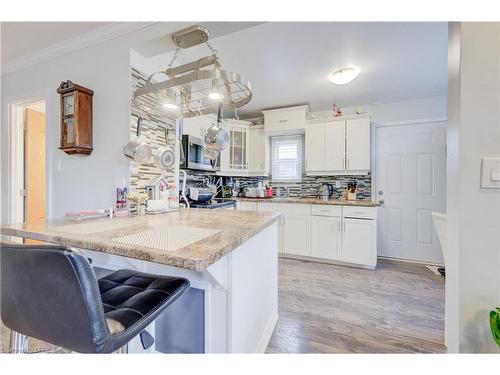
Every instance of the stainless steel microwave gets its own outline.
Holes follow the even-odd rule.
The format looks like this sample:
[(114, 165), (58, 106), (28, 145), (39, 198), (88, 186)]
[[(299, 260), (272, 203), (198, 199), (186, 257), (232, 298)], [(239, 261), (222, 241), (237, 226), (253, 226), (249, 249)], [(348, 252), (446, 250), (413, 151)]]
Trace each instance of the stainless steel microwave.
[(185, 169), (206, 171), (210, 171), (215, 172), (219, 170), (218, 162), (214, 166), (212, 161), (205, 158), (203, 150), (205, 146), (204, 141), (198, 138), (194, 137), (190, 135), (182, 135), (182, 147), (181, 151), (183, 152), (183, 162), (180, 166), (181, 169)]

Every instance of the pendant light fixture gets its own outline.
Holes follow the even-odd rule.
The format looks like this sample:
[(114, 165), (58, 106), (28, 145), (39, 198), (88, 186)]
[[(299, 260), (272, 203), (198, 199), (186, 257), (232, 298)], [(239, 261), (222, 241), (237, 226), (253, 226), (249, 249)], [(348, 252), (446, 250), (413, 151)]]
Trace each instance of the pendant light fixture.
[[(221, 103), (226, 111), (237, 108), (248, 103), (252, 97), (251, 84), (240, 74), (223, 69), (218, 57), (217, 52), (208, 41), (209, 33), (207, 29), (198, 25), (177, 32), (172, 35), (172, 39), (177, 48), (166, 70), (154, 73), (148, 77), (145, 85), (133, 92), (133, 103), (141, 111), (154, 116), (174, 118), (187, 118), (217, 112)], [(211, 54), (195, 61), (182, 65), (174, 67), (174, 63), (182, 50), (202, 43), (205, 43)], [(153, 77), (161, 73), (167, 78), (160, 81), (154, 81)]]

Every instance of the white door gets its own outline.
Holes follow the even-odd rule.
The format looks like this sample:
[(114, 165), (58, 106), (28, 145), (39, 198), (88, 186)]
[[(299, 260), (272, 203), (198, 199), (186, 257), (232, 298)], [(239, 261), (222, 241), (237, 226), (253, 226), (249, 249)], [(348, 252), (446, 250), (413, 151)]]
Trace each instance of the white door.
[(298, 214), (285, 214), (284, 218), (283, 233), (283, 253), (299, 255), (305, 256), (309, 255), (308, 239), (309, 237), (309, 216)]
[(446, 122), (437, 122), (385, 127), (377, 128), (377, 165), (376, 188), (377, 200), (383, 203), (378, 212), (379, 231), (378, 236), (378, 253), (382, 256), (428, 262), (443, 263), (441, 250), (437, 239), (431, 216), (431, 211), (446, 212)]
[(324, 123), (314, 123), (307, 125), (305, 133), (305, 167), (306, 171), (324, 171), (324, 166), (325, 150), (324, 152), (325, 144)]
[(336, 260), (340, 259), (341, 255), (340, 251), (341, 247), (341, 233), (340, 228), (341, 222), (341, 218), (337, 217), (317, 216), (311, 216), (310, 239), (310, 248), (311, 256), (320, 258)]
[(325, 125), (324, 137), (325, 149), (324, 151), (325, 165), (324, 169), (328, 171), (341, 171), (345, 169), (344, 161), (345, 155), (345, 121), (336, 121), (334, 122), (327, 122)]
[(353, 171), (366, 171), (370, 170), (370, 155), (371, 151), (370, 130), (370, 122), (369, 118), (363, 118), (361, 119), (347, 120), (346, 125), (347, 149), (346, 170)]
[(373, 266), (376, 265), (375, 249), (373, 249), (375, 241), (376, 226), (373, 220), (344, 218), (343, 244), (342, 251), (342, 260), (347, 262)]

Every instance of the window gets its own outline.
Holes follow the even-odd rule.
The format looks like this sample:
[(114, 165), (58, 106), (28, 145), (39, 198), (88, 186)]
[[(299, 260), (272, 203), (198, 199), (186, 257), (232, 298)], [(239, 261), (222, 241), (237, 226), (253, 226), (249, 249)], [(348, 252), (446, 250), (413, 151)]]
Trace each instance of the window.
[(301, 135), (296, 135), (292, 136), (287, 136), (271, 137), (271, 174), (273, 182), (300, 182), (302, 179), (302, 167), (303, 141)]

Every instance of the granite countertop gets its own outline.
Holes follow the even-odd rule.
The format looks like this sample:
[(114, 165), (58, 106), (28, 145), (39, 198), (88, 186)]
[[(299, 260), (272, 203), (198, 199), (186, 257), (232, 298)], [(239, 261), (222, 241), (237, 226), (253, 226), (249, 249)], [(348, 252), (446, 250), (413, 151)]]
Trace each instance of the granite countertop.
[(347, 206), (376, 207), (380, 205), (369, 200), (361, 200), (351, 201), (344, 199), (329, 199), (313, 198), (289, 197), (287, 198), (283, 197), (261, 198), (238, 197), (234, 198), (242, 201), (259, 202), (282, 203), (316, 204), (321, 205), (338, 205)]
[[(74, 222), (66, 220), (46, 221), (35, 224), (9, 224), (0, 226), (0, 234), (26, 238), (108, 253), (162, 264), (191, 270), (202, 271), (272, 224), (280, 217), (280, 213), (240, 211), (233, 210), (179, 209), (181, 210), (163, 214), (120, 218), (89, 220), (81, 222)], [(127, 244), (116, 242), (117, 238), (155, 230), (162, 231), (162, 228), (174, 231), (177, 225), (180, 231), (191, 228), (210, 234), (206, 238), (174, 250), (165, 250), (158, 247), (149, 247), (143, 244)]]

